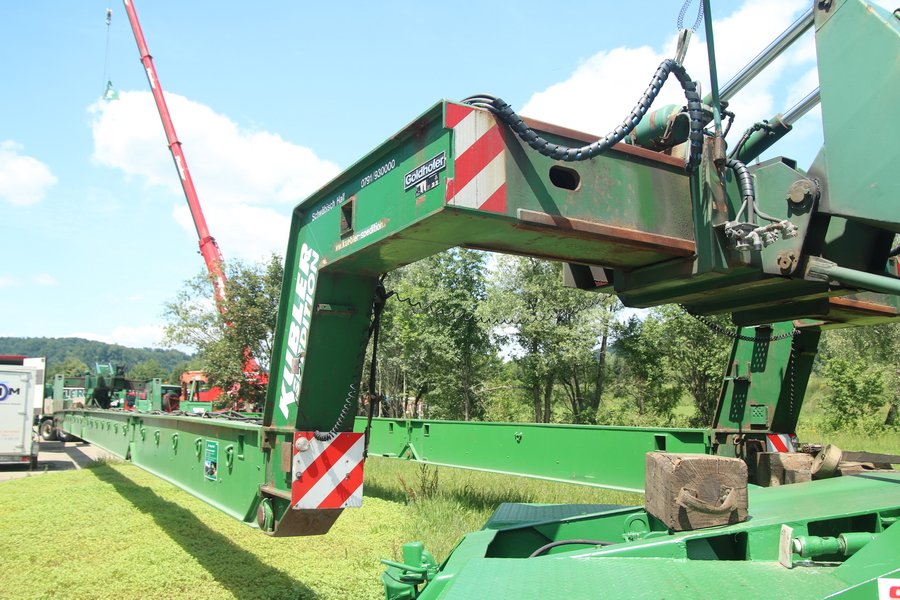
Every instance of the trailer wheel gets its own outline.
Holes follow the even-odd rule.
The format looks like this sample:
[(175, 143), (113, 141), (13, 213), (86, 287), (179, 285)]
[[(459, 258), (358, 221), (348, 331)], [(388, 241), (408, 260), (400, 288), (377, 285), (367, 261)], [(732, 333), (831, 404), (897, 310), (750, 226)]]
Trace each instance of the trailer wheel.
[(57, 429), (57, 439), (63, 443), (68, 442), (74, 442), (80, 439), (66, 432), (61, 429)]
[(50, 419), (45, 419), (40, 423), (39, 430), (39, 434), (42, 440), (47, 441), (53, 441), (56, 437), (54, 430), (53, 421)]

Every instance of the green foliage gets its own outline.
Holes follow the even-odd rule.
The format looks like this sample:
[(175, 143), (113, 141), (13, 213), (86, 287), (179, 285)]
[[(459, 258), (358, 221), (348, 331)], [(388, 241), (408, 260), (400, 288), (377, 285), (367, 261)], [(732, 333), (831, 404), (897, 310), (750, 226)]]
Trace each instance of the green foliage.
[(877, 429), (878, 421), (883, 425), (883, 419), (873, 418), (875, 411), (885, 404), (885, 379), (883, 371), (863, 362), (851, 361), (841, 358), (832, 358), (825, 366), (823, 374), (832, 392), (821, 401), (825, 413), (827, 425), (834, 431), (855, 426), (865, 429)]
[[(169, 371), (178, 364), (189, 360), (190, 356), (178, 350), (151, 348), (138, 349), (77, 338), (30, 338), (0, 337), (0, 354), (39, 357), (43, 356), (47, 358), (47, 368), (49, 376), (64, 372), (63, 364), (67, 363), (66, 369), (70, 370), (75, 363), (68, 360), (73, 359), (84, 365), (84, 369), (93, 369), (95, 364), (107, 364), (132, 366), (151, 359), (157, 361), (163, 369)], [(84, 371), (76, 373), (63, 373), (69, 375), (81, 375)]]
[(592, 422), (600, 401), (604, 371), (602, 360), (605, 356), (605, 347), (594, 353), (599, 341), (608, 335), (612, 315), (619, 306), (613, 298), (601, 298), (583, 291), (562, 286), (562, 263), (515, 256), (500, 256), (489, 283), (489, 296), (481, 312), (485, 316), (513, 321), (514, 325), (492, 331), (498, 344), (513, 348), (522, 386), (530, 390), (535, 422), (551, 422), (554, 386), (559, 383), (565, 392), (567, 420), (580, 423)]
[[(485, 253), (477, 251), (457, 248), (433, 256), (391, 273), (385, 284), (386, 288), (410, 302), (389, 299), (383, 315), (379, 345), (376, 392), (394, 399), (389, 407), (394, 416), (402, 416), (406, 398), (429, 402), (432, 417), (462, 420), (483, 418), (484, 408), (477, 393), (497, 364), (496, 348), (492, 343), (487, 329), (473, 318), (485, 296)], [(363, 388), (368, 390), (368, 372), (363, 379)], [(414, 307), (410, 304), (419, 303), (435, 310)]]
[(51, 364), (47, 367), (46, 380), (51, 381), (55, 375), (60, 374), (69, 377), (74, 377), (83, 376), (89, 370), (87, 365), (82, 360), (70, 355), (64, 361)]
[[(667, 365), (673, 378), (693, 399), (697, 411), (691, 422), (697, 426), (708, 427), (712, 425), (729, 354), (733, 344), (732, 338), (716, 333), (710, 327), (685, 313), (679, 306), (670, 305), (654, 309), (653, 315), (661, 320), (660, 343), (666, 347)], [(723, 329), (735, 330), (729, 315), (720, 315), (705, 318)]]
[(266, 389), (254, 383), (255, 375), (245, 367), (247, 350), (264, 373), (269, 369), (283, 273), (283, 263), (280, 256), (274, 254), (266, 261), (249, 264), (234, 260), (226, 265), (225, 299), (220, 306), (215, 303), (214, 279), (205, 271), (188, 281), (174, 299), (164, 304), (163, 315), (167, 322), (164, 341), (169, 344), (190, 346), (197, 350), (210, 384), (231, 391), (231, 399), (252, 403), (262, 402)]
[(126, 375), (127, 379), (146, 380), (158, 378), (168, 382), (170, 372), (165, 369), (154, 359), (150, 359), (135, 365)]
[(821, 374), (830, 393), (821, 398), (819, 403), (824, 412), (822, 426), (831, 430), (853, 429), (872, 435), (892, 429), (885, 425), (884, 413), (880, 409), (886, 404), (896, 405), (900, 390), (900, 327), (896, 324), (881, 324), (872, 326), (825, 331), (817, 360), (816, 371)]
[(663, 422), (670, 418), (681, 397), (683, 388), (677, 380), (669, 375), (668, 349), (663, 342), (663, 321), (651, 314), (644, 320), (632, 316), (626, 323), (617, 326), (614, 347), (616, 351), (615, 369), (616, 375), (613, 386), (615, 395), (628, 400), (627, 406), (607, 407), (601, 421), (605, 424), (623, 425), (638, 424), (629, 414), (633, 411), (639, 423), (649, 417), (657, 417)]

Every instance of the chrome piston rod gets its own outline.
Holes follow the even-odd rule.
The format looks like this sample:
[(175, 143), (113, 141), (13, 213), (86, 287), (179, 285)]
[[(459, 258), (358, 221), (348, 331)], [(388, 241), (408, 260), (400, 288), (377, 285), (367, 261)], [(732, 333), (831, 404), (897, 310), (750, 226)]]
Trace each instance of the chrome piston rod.
[(812, 27), (814, 21), (813, 10), (811, 7), (796, 21), (733, 78), (720, 89), (720, 100), (724, 102), (728, 101), (807, 31)]

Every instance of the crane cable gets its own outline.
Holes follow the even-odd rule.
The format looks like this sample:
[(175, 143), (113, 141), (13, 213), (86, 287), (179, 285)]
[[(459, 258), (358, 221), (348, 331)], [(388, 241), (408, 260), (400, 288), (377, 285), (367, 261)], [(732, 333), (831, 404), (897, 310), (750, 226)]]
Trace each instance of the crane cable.
[(106, 8), (106, 20), (107, 30), (103, 77), (104, 85), (104, 90), (101, 99), (108, 100), (118, 99), (118, 93), (113, 89), (109, 74), (109, 63), (111, 39), (111, 28), (112, 8)]

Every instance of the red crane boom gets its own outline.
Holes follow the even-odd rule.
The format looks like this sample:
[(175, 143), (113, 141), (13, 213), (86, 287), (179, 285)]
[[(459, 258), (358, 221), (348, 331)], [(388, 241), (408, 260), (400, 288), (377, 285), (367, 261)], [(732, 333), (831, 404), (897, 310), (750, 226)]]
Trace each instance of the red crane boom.
[(197, 193), (179, 140), (176, 133), (151, 56), (144, 38), (132, 0), (123, 0), (141, 56), (141, 61), (145, 69), (167, 138), (168, 145), (177, 169), (199, 239), (199, 248), (211, 276), (213, 276), (217, 303), (221, 306), (221, 301), (224, 300), (225, 275), (222, 269), (223, 257), (215, 240), (210, 234), (202, 211)]
[[(169, 149), (174, 160), (199, 240), (199, 247), (209, 273), (213, 279), (217, 304), (220, 310), (224, 312), (225, 287), (226, 277), (223, 269), (224, 259), (215, 240), (210, 234), (188, 166), (174, 127), (154, 65), (145, 40), (132, 0), (123, 0), (141, 57), (166, 135)], [(247, 348), (244, 354), (244, 372), (256, 383), (264, 385), (268, 382), (268, 375), (261, 372), (257, 363)]]

